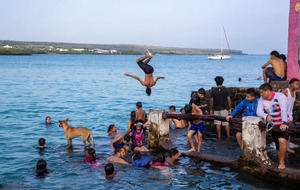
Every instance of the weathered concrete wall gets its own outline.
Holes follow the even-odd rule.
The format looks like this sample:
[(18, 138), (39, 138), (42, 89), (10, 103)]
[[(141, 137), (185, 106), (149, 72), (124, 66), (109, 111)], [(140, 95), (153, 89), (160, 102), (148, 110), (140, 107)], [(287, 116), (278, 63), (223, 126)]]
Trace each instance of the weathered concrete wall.
[(169, 119), (163, 119), (162, 116), (164, 112), (163, 110), (157, 110), (149, 109), (149, 118), (150, 122), (149, 131), (149, 146), (152, 148), (156, 148), (158, 145), (160, 140), (167, 139), (168, 139), (169, 135)]

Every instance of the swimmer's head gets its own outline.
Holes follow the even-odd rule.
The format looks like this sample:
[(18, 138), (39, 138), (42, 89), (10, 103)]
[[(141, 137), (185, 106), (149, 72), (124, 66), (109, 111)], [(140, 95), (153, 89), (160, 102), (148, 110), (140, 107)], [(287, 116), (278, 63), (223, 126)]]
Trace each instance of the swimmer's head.
[(159, 153), (156, 158), (155, 161), (155, 162), (164, 163), (165, 161), (165, 156), (161, 153)]
[(299, 84), (299, 79), (295, 78), (292, 78), (289, 82), (290, 87), (291, 87), (295, 90), (299, 89), (300, 83)]
[(91, 148), (89, 148), (88, 151), (88, 155), (92, 157), (95, 162), (96, 159), (96, 153), (95, 149)]
[(39, 160), (38, 161), (36, 165), (36, 172), (39, 173), (43, 173), (47, 172), (47, 162), (45, 160), (41, 159)]
[(44, 148), (46, 141), (44, 138), (40, 138), (38, 141), (38, 143), (40, 147), (40, 148)]
[(116, 133), (117, 131), (115, 124), (110, 124), (112, 125), (109, 125), (107, 132), (108, 133)]
[(199, 88), (197, 94), (200, 99), (201, 99), (205, 98), (206, 92), (204, 88), (200, 88), (200, 90)]
[(269, 83), (266, 83), (262, 84), (259, 88), (261, 97), (265, 99), (267, 99), (271, 96), (272, 92), (272, 88), (270, 84)]
[(114, 173), (114, 165), (111, 163), (107, 163), (109, 164), (106, 164), (104, 168), (105, 172), (105, 175), (108, 176), (112, 176)]
[(278, 51), (274, 50), (270, 53), (270, 57), (271, 59), (277, 57), (275, 58), (279, 58), (279, 56), (280, 56)]
[(134, 153), (132, 157), (132, 161), (133, 161), (141, 159), (141, 156), (140, 152), (135, 152), (137, 153)]
[(173, 158), (177, 159), (180, 155), (180, 152), (176, 149), (178, 148), (173, 148), (171, 149), (170, 149), (169, 153), (169, 157), (172, 158)]
[(124, 139), (126, 142), (130, 142), (131, 138), (132, 137), (128, 134), (126, 134), (124, 135)]
[(223, 85), (224, 79), (222, 76), (216, 76), (214, 80), (215, 80), (217, 86), (218, 85)]
[(170, 107), (169, 105), (169, 112), (176, 112), (176, 108), (175, 105), (171, 105)]
[(286, 56), (284, 54), (280, 54), (279, 57), (279, 58), (283, 60), (283, 62), (287, 63), (286, 62)]
[(146, 93), (149, 97), (151, 94), (151, 89), (152, 88), (148, 87), (146, 89)]
[(142, 108), (142, 102), (137, 102), (136, 105), (136, 107), (139, 108), (137, 109)]
[(126, 143), (123, 147), (126, 155), (127, 154), (129, 153), (129, 145), (127, 144)]
[(131, 121), (135, 121), (136, 113), (135, 111), (131, 111), (130, 118)]
[(120, 158), (124, 158), (125, 154), (125, 149), (123, 148), (116, 148), (115, 151), (115, 155), (119, 155)]
[(47, 124), (51, 124), (51, 117), (49, 116), (48, 115), (45, 119), (45, 123)]
[(184, 108), (181, 108), (180, 111), (183, 115), (185, 112), (184, 113)]
[(246, 98), (249, 102), (253, 102), (257, 97), (257, 96), (256, 92), (254, 88), (249, 88), (248, 90), (247, 88), (246, 94)]
[(192, 112), (192, 106), (190, 104), (186, 104), (184, 108), (185, 115), (186, 114), (191, 114)]

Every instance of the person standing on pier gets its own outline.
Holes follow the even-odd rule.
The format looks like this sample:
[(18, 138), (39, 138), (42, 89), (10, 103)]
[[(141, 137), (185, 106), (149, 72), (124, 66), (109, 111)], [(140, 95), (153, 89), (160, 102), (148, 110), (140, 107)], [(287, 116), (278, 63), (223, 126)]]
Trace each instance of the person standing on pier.
[(278, 169), (285, 169), (285, 158), (287, 150), (289, 135), (286, 131), (287, 129), (293, 123), (288, 123), (287, 103), (287, 99), (284, 94), (275, 92), (273, 91), (271, 86), (268, 82), (259, 86), (261, 97), (258, 102), (257, 112), (257, 116), (261, 117), (273, 125), (273, 128), (280, 128), (280, 132), (273, 130), (271, 131), (273, 140), (274, 140), (276, 147), (279, 164)]
[[(211, 92), (210, 105), (210, 112), (211, 116), (213, 114), (225, 117), (232, 112), (231, 111), (231, 100), (228, 89), (223, 86), (223, 84), (224, 80), (222, 76), (218, 76), (214, 78), (217, 86), (217, 88), (213, 88)], [(221, 137), (221, 125), (225, 126), (227, 138), (230, 138), (230, 127), (228, 122), (223, 122), (215, 120), (214, 122), (216, 126), (218, 139), (222, 138)]]
[(140, 68), (144, 71), (145, 75), (145, 79), (144, 81), (139, 78), (139, 77), (126, 73), (123, 75), (131, 77), (139, 81), (141, 84), (142, 85), (146, 87), (146, 93), (149, 97), (151, 94), (151, 87), (155, 86), (158, 80), (160, 79), (164, 79), (166, 77), (160, 76), (158, 76), (154, 81), (153, 78), (153, 74), (154, 70), (152, 66), (148, 64), (152, 58), (152, 54), (148, 51), (147, 50), (146, 56), (140, 58), (136, 60), (136, 61)]
[[(289, 88), (284, 89), (282, 92), (287, 98), (287, 105), (288, 119), (288, 123), (294, 122), (293, 121), (293, 111), (294, 105), (295, 103), (300, 104), (300, 101), (296, 100), (296, 93), (295, 93), (299, 88), (300, 84), (298, 79), (294, 78), (292, 78), (289, 82)], [(294, 150), (293, 150), (288, 147), (288, 152), (293, 153), (294, 153)], [(288, 145), (289, 145), (290, 141), (290, 136), (288, 140)]]

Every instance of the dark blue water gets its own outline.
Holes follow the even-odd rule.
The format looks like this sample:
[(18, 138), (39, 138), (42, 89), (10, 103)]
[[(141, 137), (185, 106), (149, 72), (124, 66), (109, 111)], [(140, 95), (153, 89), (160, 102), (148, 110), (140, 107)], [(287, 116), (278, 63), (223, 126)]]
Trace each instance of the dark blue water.
[[(144, 109), (166, 109), (173, 104), (179, 108), (189, 101), (191, 91), (203, 87), (208, 89), (214, 85), (214, 77), (221, 74), (225, 79), (225, 86), (237, 86), (256, 87), (263, 82), (255, 79), (261, 75), (260, 66), (268, 60), (268, 56), (233, 56), (231, 60), (217, 61), (210, 61), (204, 56), (180, 55), (155, 55), (151, 63), (155, 69), (155, 76), (160, 75), (165, 76), (166, 80), (160, 80), (157, 85), (153, 88), (151, 97), (146, 97), (145, 90), (136, 80), (123, 76), (126, 72), (143, 77), (143, 73), (135, 63), (137, 56), (115, 55), (35, 55), (33, 56), (0, 56), (0, 63), (0, 165), (0, 183), (8, 188), (15, 189), (126, 189), (220, 189), (249, 189), (253, 187), (273, 188), (272, 184), (250, 176), (232, 171), (228, 168), (217, 168), (205, 162), (196, 162), (187, 158), (181, 158), (177, 167), (167, 168), (163, 171), (152, 169), (141, 169), (117, 166), (118, 173), (114, 180), (108, 182), (103, 175), (103, 168), (97, 169), (92, 169), (82, 162), (85, 156), (81, 139), (73, 139), (74, 148), (73, 152), (68, 152), (66, 148), (66, 142), (62, 128), (58, 127), (57, 120), (63, 120), (68, 117), (72, 126), (84, 126), (92, 130), (95, 139), (97, 155), (102, 163), (111, 155), (109, 143), (112, 139), (106, 135), (106, 131), (109, 124), (115, 123), (119, 131), (124, 132), (127, 126), (130, 111), (134, 110), (136, 101), (142, 101)], [(236, 159), (239, 155), (240, 151), (235, 140), (216, 142), (214, 134), (206, 133), (201, 151), (229, 156)], [(54, 175), (43, 179), (36, 179), (33, 174), (37, 160), (42, 158), (48, 161), (48, 167)], [(185, 130), (173, 131), (171, 134), (181, 152), (189, 149), (185, 136)], [(50, 148), (40, 155), (36, 148), (39, 137), (46, 137), (46, 145)], [(47, 115), (52, 117), (53, 122), (52, 126), (45, 127), (44, 120)], [(238, 77), (242, 77), (244, 82), (238, 83)]]

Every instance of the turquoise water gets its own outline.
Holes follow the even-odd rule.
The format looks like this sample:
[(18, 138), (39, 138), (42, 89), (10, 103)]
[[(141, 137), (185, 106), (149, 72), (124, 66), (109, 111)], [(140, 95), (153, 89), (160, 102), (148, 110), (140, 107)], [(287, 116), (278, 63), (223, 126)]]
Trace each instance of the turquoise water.
[[(221, 74), (225, 79), (224, 86), (237, 86), (256, 87), (263, 82), (255, 79), (261, 75), (260, 66), (268, 60), (268, 56), (233, 56), (231, 60), (215, 61), (206, 60), (206, 56), (186, 55), (156, 55), (151, 62), (155, 70), (154, 76), (163, 75), (167, 79), (159, 81), (153, 89), (150, 97), (146, 96), (144, 87), (140, 86), (136, 80), (123, 76), (126, 72), (143, 77), (143, 73), (135, 63), (136, 55), (34, 55), (32, 56), (0, 56), (0, 63), (0, 148), (0, 183), (10, 189), (100, 189), (193, 189), (197, 188), (202, 189), (249, 189), (253, 187), (273, 188), (272, 184), (250, 176), (233, 171), (228, 168), (218, 168), (204, 162), (196, 162), (187, 158), (181, 158), (178, 165), (162, 172), (154, 169), (141, 169), (116, 166), (118, 173), (114, 180), (108, 182), (103, 175), (103, 168), (93, 169), (82, 162), (85, 156), (81, 139), (73, 139), (74, 148), (73, 152), (68, 152), (63, 130), (58, 127), (57, 120), (63, 120), (68, 117), (72, 126), (84, 126), (92, 130), (95, 140), (97, 154), (102, 164), (111, 154), (109, 144), (111, 138), (107, 136), (106, 131), (109, 124), (115, 123), (119, 131), (124, 132), (127, 127), (130, 111), (134, 110), (136, 101), (142, 101), (144, 109), (168, 109), (169, 105), (173, 104), (180, 108), (189, 101), (191, 91), (203, 87), (208, 89), (214, 86), (214, 77)], [(240, 151), (235, 140), (215, 142), (215, 134), (208, 132), (204, 139), (202, 151), (217, 154), (221, 154), (236, 158), (240, 155)], [(43, 179), (36, 179), (33, 174), (36, 162), (40, 157), (48, 161), (48, 167), (54, 175)], [(189, 148), (186, 142), (184, 130), (172, 131), (171, 135), (181, 152)], [(37, 151), (37, 142), (40, 137), (46, 138), (46, 146), (51, 147), (42, 154)], [(50, 126), (45, 126), (44, 120), (50, 114), (54, 123)], [(242, 77), (244, 82), (238, 83), (238, 77)]]

